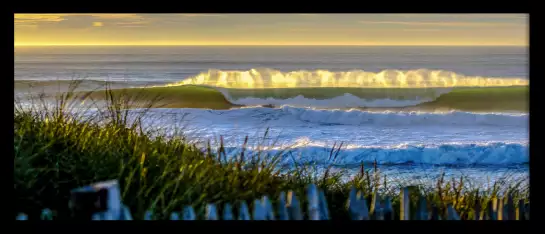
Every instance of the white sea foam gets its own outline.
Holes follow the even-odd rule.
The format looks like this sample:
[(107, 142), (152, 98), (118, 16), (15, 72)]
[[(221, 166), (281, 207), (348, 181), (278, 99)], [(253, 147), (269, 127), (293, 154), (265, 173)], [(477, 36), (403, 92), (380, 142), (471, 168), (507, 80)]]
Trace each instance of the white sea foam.
[(302, 107), (331, 108), (360, 107), (401, 107), (412, 106), (431, 101), (433, 99), (411, 100), (403, 100), (381, 99), (374, 99), (368, 100), (360, 98), (351, 94), (346, 93), (342, 96), (340, 96), (329, 99), (319, 100), (321, 99), (305, 98), (304, 96), (300, 95), (293, 98), (282, 99), (268, 98), (265, 99), (252, 97), (241, 98), (235, 100), (231, 98), (229, 99), (232, 103), (242, 105), (273, 105), (275, 106), (288, 105), (296, 107)]
[(361, 70), (354, 70), (338, 72), (334, 72), (326, 70), (313, 70), (315, 71), (302, 70), (286, 72), (265, 68), (255, 68), (246, 71), (240, 70), (218, 70), (212, 69), (181, 81), (169, 84), (166, 86), (193, 85), (206, 85), (227, 88), (280, 88), (313, 87), (346, 87), (369, 88), (418, 88), (441, 87), (474, 87), (499, 86), (528, 85), (530, 80), (512, 77), (493, 77), (467, 76), (450, 71), (421, 69), (404, 71), (400, 70), (384, 70), (378, 73)]

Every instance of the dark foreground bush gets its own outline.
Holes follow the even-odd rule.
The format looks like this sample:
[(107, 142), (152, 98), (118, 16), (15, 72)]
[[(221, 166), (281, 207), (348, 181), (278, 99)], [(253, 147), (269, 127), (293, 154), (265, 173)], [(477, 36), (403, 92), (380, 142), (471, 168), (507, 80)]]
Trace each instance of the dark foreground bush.
[[(281, 191), (293, 190), (304, 203), (306, 184), (313, 183), (325, 191), (332, 219), (347, 219), (346, 202), (352, 186), (362, 190), (368, 197), (383, 187), (392, 198), (396, 216), (400, 213), (397, 209), (399, 185), (385, 183), (378, 170), (361, 168), (361, 172), (348, 181), (341, 180), (344, 171), (333, 172), (329, 170), (318, 175), (310, 165), (287, 170), (278, 165), (276, 160), (265, 160), (258, 152), (248, 156), (243, 153), (232, 159), (226, 159), (223, 147), (216, 151), (209, 148), (203, 150), (188, 142), (182, 137), (169, 137), (141, 129), (141, 115), (130, 121), (128, 111), (130, 100), (122, 95), (114, 95), (108, 89), (104, 91), (107, 98), (107, 105), (93, 114), (85, 114), (81, 111), (74, 111), (73, 107), (88, 97), (84, 95), (76, 97), (74, 92), (68, 92), (57, 97), (52, 109), (47, 107), (44, 97), (30, 108), (21, 106), (18, 101), (14, 110), (14, 185), (16, 196), (16, 212), (24, 212), (32, 218), (38, 216), (42, 209), (49, 208), (55, 212), (56, 219), (69, 218), (68, 201), (71, 189), (104, 180), (119, 179), (123, 202), (128, 206), (135, 217), (143, 217), (145, 210), (152, 210), (164, 218), (173, 211), (179, 211), (186, 205), (193, 205), (201, 217), (206, 203), (217, 203), (219, 208), (224, 202), (238, 205), (237, 201), (246, 200), (249, 204), (265, 195), (276, 198)], [(516, 200), (528, 198), (528, 190), (515, 180), (508, 184), (498, 184), (486, 191), (468, 188), (463, 178), (448, 180), (442, 177), (432, 191), (421, 186), (412, 187), (411, 196), (424, 196), (437, 205), (443, 214), (447, 204), (452, 203), (463, 219), (472, 219), (474, 215), (472, 208), (478, 199), (485, 209), (487, 201), (502, 191), (512, 193)], [(332, 149), (332, 159), (340, 152)], [(149, 108), (153, 106), (149, 103), (140, 107)]]

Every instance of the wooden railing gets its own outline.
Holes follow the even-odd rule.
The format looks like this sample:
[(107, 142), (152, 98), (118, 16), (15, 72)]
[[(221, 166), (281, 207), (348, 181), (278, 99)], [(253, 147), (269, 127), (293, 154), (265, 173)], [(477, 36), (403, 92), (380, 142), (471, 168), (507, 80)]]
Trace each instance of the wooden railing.
[[(128, 208), (122, 204), (117, 181), (109, 181), (73, 190), (70, 205), (76, 219), (107, 220), (134, 220)], [(206, 205), (204, 220), (301, 220), (306, 219), (299, 199), (292, 190), (286, 193), (282, 192), (279, 197), (276, 211), (267, 195), (254, 201), (251, 213), (247, 202), (240, 202), (237, 216), (234, 215), (233, 206), (228, 203), (224, 205), (222, 215), (218, 214), (216, 205), (210, 204)], [(372, 195), (371, 203), (367, 204), (362, 192), (352, 188), (348, 200), (347, 209), (352, 220), (395, 220), (394, 211), (390, 197), (381, 198), (376, 193)], [(530, 220), (529, 204), (520, 199), (516, 207), (510, 195), (504, 198), (492, 198), (488, 204), (486, 210), (481, 210), (481, 205), (477, 203), (474, 208), (475, 216), (474, 220)], [(409, 195), (409, 188), (404, 188), (400, 191), (399, 220), (441, 220), (438, 207), (429, 203), (424, 197), (420, 196), (415, 214), (411, 218)], [(306, 192), (307, 203), (306, 220), (331, 220), (324, 192), (311, 183)], [(170, 214), (169, 220), (198, 220), (196, 213), (192, 206), (185, 206), (182, 212), (174, 212)], [(446, 220), (462, 220), (450, 203), (446, 208)], [(52, 210), (44, 209), (41, 215), (41, 220), (53, 220)], [(144, 214), (143, 220), (154, 220), (154, 214), (150, 210)], [(21, 213), (15, 218), (19, 220), (28, 220), (28, 215)]]

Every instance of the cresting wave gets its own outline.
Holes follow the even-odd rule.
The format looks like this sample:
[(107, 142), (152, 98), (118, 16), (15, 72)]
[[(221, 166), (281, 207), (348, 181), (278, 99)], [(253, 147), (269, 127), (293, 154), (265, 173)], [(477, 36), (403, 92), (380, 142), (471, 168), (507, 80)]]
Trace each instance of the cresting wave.
[(285, 88), (308, 87), (345, 87), (368, 88), (418, 88), (441, 87), (477, 87), (506, 86), (529, 85), (528, 79), (501, 77), (491, 77), (467, 76), (450, 71), (421, 69), (404, 71), (398, 70), (384, 70), (378, 73), (361, 70), (356, 70), (337, 72), (322, 70), (309, 71), (305, 70), (286, 72), (265, 68), (257, 68), (245, 71), (236, 71), (209, 70), (192, 77), (188, 78), (176, 83), (167, 84), (167, 86), (192, 85), (203, 85), (227, 88)]
[[(338, 157), (334, 162), (329, 161), (331, 147), (319, 146), (301, 146), (288, 150), (280, 150), (276, 149), (262, 150), (270, 155), (275, 156), (282, 155), (282, 164), (301, 164), (308, 163), (327, 164), (331, 163), (338, 166), (344, 166), (357, 165), (360, 163), (372, 163), (376, 160), (377, 163), (394, 165), (401, 164), (427, 164), (440, 165), (475, 166), (520, 164), (529, 163), (528, 144), (512, 143), (499, 143), (475, 144), (455, 144), (433, 145), (403, 145), (392, 147), (371, 147), (355, 146), (342, 148)], [(234, 157), (240, 153), (240, 148), (228, 148), (229, 156)], [(251, 150), (247, 151), (250, 155), (253, 151)]]

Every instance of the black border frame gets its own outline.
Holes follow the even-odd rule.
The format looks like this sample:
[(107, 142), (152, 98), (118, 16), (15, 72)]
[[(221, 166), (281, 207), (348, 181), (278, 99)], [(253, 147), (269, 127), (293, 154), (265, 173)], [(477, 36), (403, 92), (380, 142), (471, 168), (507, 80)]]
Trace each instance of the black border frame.
[[(530, 9), (538, 9), (538, 4), (531, 5), (520, 2), (473, 2), (466, 1), (426, 2), (419, 4), (410, 1), (401, 3), (369, 1), (346, 3), (317, 2), (309, 3), (253, 2), (236, 4), (232, 2), (212, 2), (194, 6), (191, 2), (158, 3), (138, 2), (117, 5), (100, 1), (82, 2), (75, 4), (60, 3), (56, 4), (49, 1), (42, 2), (14, 2), (11, 13), (159, 13), (350, 13), (530, 13)], [(210, 230), (239, 232), (256, 228), (263, 230), (284, 232), (289, 231), (300, 232), (313, 232), (318, 229), (320, 232), (337, 231), (344, 229), (352, 229), (363, 232), (374, 231), (375, 227), (379, 231), (411, 231), (420, 232), (471, 231), (483, 232), (498, 231), (528, 232), (536, 221), (517, 222), (513, 221), (499, 221), (459, 222), (454, 224), (450, 221), (437, 222), (427, 221), (392, 222), (386, 225), (378, 221), (353, 222), (349, 221), (325, 221), (273, 222), (232, 222), (218, 221), (211, 223), (204, 221), (183, 222), (149, 221), (134, 221), (129, 224), (117, 222), (88, 223), (66, 222), (45, 222), (29, 221), (15, 223), (17, 232), (49, 231), (66, 231), (72, 232), (81, 230), (114, 231), (127, 231), (138, 230), (142, 232), (171, 229), (175, 232)], [(541, 93), (539, 82), (544, 79), (542, 67), (539, 67), (542, 47), (537, 24), (540, 14), (529, 14), (529, 35), (530, 81), (530, 128), (530, 141), (539, 142), (541, 136), (538, 126), (542, 119), (538, 101)], [(530, 144), (530, 167), (532, 207), (532, 220), (539, 220), (542, 216), (539, 211), (543, 204), (543, 194), (538, 184), (544, 185), (540, 170), (543, 160), (543, 150), (540, 145)], [(9, 89), (13, 85), (12, 80), (6, 77), (2, 88), (6, 89), (2, 94), (8, 96), (1, 99), (7, 102), (14, 98)], [(7, 138), (13, 134), (9, 125), (11, 121), (3, 121), (3, 136)], [(11, 173), (10, 162), (5, 158), (3, 173)], [(2, 212), (4, 220), (13, 220), (12, 212)], [(5, 25), (10, 31), (12, 26), (6, 13)], [(6, 42), (4, 56), (10, 55), (10, 46)], [(12, 153), (11, 144), (5, 147)], [(12, 67), (1, 70), (7, 73)]]

